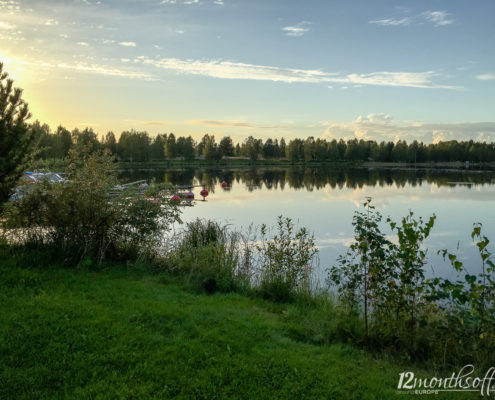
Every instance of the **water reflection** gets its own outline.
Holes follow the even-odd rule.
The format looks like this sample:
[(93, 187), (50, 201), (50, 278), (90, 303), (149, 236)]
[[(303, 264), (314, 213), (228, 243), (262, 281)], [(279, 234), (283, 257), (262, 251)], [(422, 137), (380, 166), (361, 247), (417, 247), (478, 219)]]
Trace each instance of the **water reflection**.
[(239, 169), (233, 170), (208, 168), (186, 169), (151, 170), (130, 170), (120, 171), (120, 176), (124, 180), (154, 179), (158, 182), (165, 182), (174, 185), (182, 185), (205, 184), (210, 191), (215, 190), (215, 186), (224, 181), (231, 187), (241, 183), (250, 191), (265, 189), (272, 190), (282, 190), (286, 188), (309, 191), (318, 190), (328, 186), (334, 189), (355, 189), (367, 186), (377, 186), (381, 187), (394, 186), (401, 188), (408, 186), (414, 187), (433, 183), (437, 186), (449, 186), (464, 185), (471, 189), (473, 184), (480, 185), (495, 183), (495, 172), (464, 170), (404, 169), (333, 168), (302, 168)]
[[(454, 251), (459, 246), (459, 256), (465, 263), (469, 273), (475, 273), (480, 265), (479, 258), (470, 236), (473, 222), (483, 222), (484, 233), (495, 242), (495, 173), (463, 170), (439, 170), (339, 168), (274, 168), (229, 170), (205, 168), (197, 169), (137, 170), (121, 172), (121, 179), (128, 181), (146, 179), (177, 185), (205, 184), (210, 192), (206, 202), (198, 202), (195, 207), (185, 207), (181, 219), (186, 222), (199, 218), (211, 219), (239, 229), (246, 228), (251, 224), (258, 226), (263, 223), (274, 225), (278, 215), (292, 218), (299, 226), (304, 226), (314, 233), (320, 252), (320, 270), (316, 273), (323, 282), (326, 268), (334, 264), (337, 258), (353, 240), (352, 216), (366, 197), (372, 197), (377, 208), (383, 215), (398, 221), (412, 209), (417, 216), (427, 218), (433, 214), (438, 216), (431, 235), (425, 244), (430, 261), (426, 275), (439, 275), (452, 278), (452, 268), (437, 256), (437, 251), (444, 248)], [(387, 234), (393, 234), (384, 223), (382, 230)], [(220, 184), (224, 181), (228, 183), (228, 190), (222, 189)]]

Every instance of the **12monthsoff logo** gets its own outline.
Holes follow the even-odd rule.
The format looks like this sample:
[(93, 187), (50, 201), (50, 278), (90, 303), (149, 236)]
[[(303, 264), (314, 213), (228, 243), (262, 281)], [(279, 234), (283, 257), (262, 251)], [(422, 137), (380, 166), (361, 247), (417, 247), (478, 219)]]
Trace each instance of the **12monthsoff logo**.
[(484, 375), (478, 376), (475, 375), (475, 367), (469, 363), (457, 372), (453, 372), (450, 377), (437, 378), (439, 377), (425, 378), (418, 377), (412, 372), (403, 372), (399, 374), (399, 379), (397, 388), (400, 394), (437, 394), (441, 392), (478, 392), (483, 396), (495, 395), (495, 367), (489, 368)]

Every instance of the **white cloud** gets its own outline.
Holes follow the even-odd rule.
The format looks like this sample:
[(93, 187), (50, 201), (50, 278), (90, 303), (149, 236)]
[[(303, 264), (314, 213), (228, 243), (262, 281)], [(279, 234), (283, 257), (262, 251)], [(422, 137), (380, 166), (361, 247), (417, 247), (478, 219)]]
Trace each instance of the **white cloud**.
[(218, 120), (192, 120), (187, 123), (193, 125), (198, 125), (210, 127), (215, 127), (219, 128), (226, 127), (230, 128), (231, 127), (239, 128), (256, 129), (280, 129), (287, 128), (287, 126), (277, 125), (261, 125), (257, 123), (253, 122), (246, 121)]
[(354, 84), (381, 86), (409, 87), (424, 88), (432, 88), (455, 89), (456, 87), (432, 83), (434, 78), (441, 75), (434, 71), (427, 71), (425, 72), (377, 72), (366, 74), (349, 74), (342, 77), (328, 78), (327, 81), (331, 82), (347, 84), (349, 83)]
[(312, 23), (305, 21), (303, 21), (293, 26), (287, 26), (282, 28), (282, 29), (286, 34), (288, 36), (298, 37), (302, 36), (310, 30), (308, 27)]
[[(11, 60), (7, 58), (6, 66), (9, 66), (9, 72), (13, 71), (11, 77), (16, 78), (13, 74), (16, 71), (22, 71), (23, 76), (37, 82), (45, 79), (49, 76), (59, 79), (71, 79), (77, 73), (84, 73), (132, 79), (146, 80), (148, 81), (157, 80), (156, 76), (131, 68), (120, 68), (115, 66), (102, 64), (96, 62), (76, 60), (68, 61), (49, 61), (37, 58), (29, 60)], [(83, 55), (79, 57), (76, 54), (76, 58), (90, 58)]]
[(427, 21), (431, 22), (436, 26), (443, 26), (448, 25), (453, 23), (453, 20), (449, 19), (448, 18), (449, 14), (445, 11), (427, 11), (421, 14)]
[(13, 13), (21, 10), (20, 2), (16, 0), (0, 0), (0, 10), (11, 13)]
[(487, 73), (483, 74), (480, 74), (475, 76), (476, 79), (481, 80), (495, 80), (495, 74), (491, 73)]
[(222, 0), (214, 0), (214, 4), (218, 5), (222, 5), (222, 6), (224, 5), (224, 1)]
[[(162, 4), (176, 4), (178, 3), (186, 5), (197, 4), (199, 4), (199, 0), (180, 0), (179, 2), (176, 0), (163, 0), (159, 3)], [(214, 2), (216, 3), (214, 4), (222, 4), (223, 6), (223, 2), (222, 0), (218, 0)]]
[(44, 22), (44, 25), (49, 26), (55, 26), (59, 24), (59, 22), (57, 20), (53, 19), (49, 19)]
[(375, 20), (369, 21), (369, 23), (374, 24), (376, 24), (384, 26), (394, 26), (409, 25), (411, 22), (411, 18), (407, 17), (404, 18), (396, 19), (391, 18)]
[(171, 123), (170, 121), (154, 120), (139, 120), (125, 119), (122, 121), (127, 122), (134, 124), (150, 126), (159, 126), (170, 125)]
[(123, 42), (119, 42), (118, 44), (125, 47), (136, 47), (136, 43), (134, 42), (129, 41), (125, 41)]
[(330, 139), (338, 139), (342, 138), (349, 139), (356, 139), (383, 141), (390, 141), (405, 140), (409, 142), (416, 140), (422, 141), (428, 143), (450, 140), (460, 140), (495, 141), (495, 122), (465, 123), (445, 123), (429, 124), (416, 121), (398, 121), (393, 119), (390, 115), (382, 114), (370, 114), (366, 116), (360, 116), (355, 120), (351, 122), (335, 123), (337, 122), (322, 122), (321, 125), (326, 127), (323, 136)]
[[(424, 24), (425, 22), (432, 23), (436, 27), (441, 26), (445, 26), (453, 23), (453, 20), (448, 18), (450, 14), (445, 11), (426, 11), (419, 14), (411, 16), (407, 15), (394, 18), (385, 18), (373, 20), (368, 21), (368, 23), (373, 24), (384, 26), (405, 26), (413, 24), (418, 25)], [(404, 13), (408, 14), (410, 10), (404, 9), (400, 9), (401, 13), (404, 14)]]
[(103, 65), (82, 63), (72, 64), (60, 63), (55, 66), (61, 69), (77, 71), (78, 72), (94, 73), (95, 74), (127, 78), (136, 79), (151, 80), (155, 79), (151, 75), (139, 72), (127, 70), (120, 69)]
[(297, 82), (310, 83), (338, 83), (344, 85), (350, 84), (384, 86), (453, 89), (454, 87), (435, 83), (433, 79), (439, 77), (439, 73), (433, 71), (419, 72), (375, 72), (367, 74), (349, 74), (345, 75), (325, 72), (318, 69), (314, 70), (283, 68), (218, 60), (205, 61), (201, 60), (183, 60), (175, 58), (166, 58), (158, 59), (140, 58), (142, 62), (162, 69), (175, 71), (185, 74), (206, 76), (223, 79), (243, 79), (293, 83)]
[(241, 79), (262, 80), (288, 82), (310, 82), (315, 83), (323, 81), (331, 75), (319, 70), (286, 69), (282, 68), (233, 62), (217, 60), (210, 61), (188, 60), (182, 60), (175, 58), (165, 58), (156, 60), (145, 58), (143, 62), (161, 69), (172, 70), (191, 75), (199, 75), (225, 79)]
[(85, 42), (77, 42), (77, 45), (85, 47), (88, 47), (89, 45), (89, 43)]
[(68, 39), (69, 37), (69, 35), (65, 34), (59, 34), (59, 38), (60, 37), (63, 39)]
[(16, 26), (12, 24), (5, 22), (0, 21), (0, 29), (9, 30), (17, 29), (16, 28)]

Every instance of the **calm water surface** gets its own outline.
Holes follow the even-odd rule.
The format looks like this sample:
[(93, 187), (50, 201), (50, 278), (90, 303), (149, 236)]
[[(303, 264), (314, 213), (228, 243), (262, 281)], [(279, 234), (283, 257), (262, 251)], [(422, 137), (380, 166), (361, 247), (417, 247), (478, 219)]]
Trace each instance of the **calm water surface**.
[[(263, 224), (274, 225), (278, 215), (292, 218), (298, 225), (307, 227), (315, 236), (320, 252), (320, 266), (316, 276), (323, 281), (325, 275), (325, 269), (334, 264), (339, 254), (344, 254), (353, 237), (352, 217), (354, 212), (360, 209), (365, 197), (372, 197), (377, 210), (383, 214), (384, 220), (389, 216), (397, 222), (411, 210), (425, 219), (435, 213), (437, 217), (431, 236), (426, 242), (430, 263), (426, 274), (453, 277), (451, 267), (436, 255), (438, 249), (447, 248), (460, 254), (470, 273), (477, 272), (480, 267), (479, 258), (470, 238), (473, 222), (481, 222), (485, 234), (495, 242), (495, 173), (478, 171), (364, 169), (282, 168), (276, 169), (254, 169), (226, 170), (204, 169), (140, 170), (122, 172), (122, 178), (128, 181), (142, 179), (152, 179), (177, 185), (205, 184), (210, 193), (205, 202), (199, 201), (192, 207), (184, 207), (182, 219), (186, 222), (199, 218), (211, 219), (238, 228), (245, 228), (252, 224), (256, 226)], [(223, 180), (228, 183), (228, 189), (222, 189), (220, 184)], [(193, 188), (197, 199), (199, 195), (200, 188)], [(383, 223), (383, 232), (390, 233), (389, 229)]]

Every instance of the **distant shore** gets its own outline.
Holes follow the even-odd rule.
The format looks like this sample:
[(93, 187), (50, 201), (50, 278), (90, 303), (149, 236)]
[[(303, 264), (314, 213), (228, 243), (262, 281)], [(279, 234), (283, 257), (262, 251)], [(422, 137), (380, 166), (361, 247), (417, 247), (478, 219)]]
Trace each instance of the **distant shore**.
[(473, 163), (457, 161), (455, 162), (437, 162), (417, 163), (395, 162), (379, 162), (369, 161), (365, 162), (347, 161), (307, 161), (291, 162), (286, 159), (266, 159), (250, 160), (247, 158), (235, 157), (214, 161), (198, 159), (190, 160), (184, 160), (178, 159), (158, 161), (140, 162), (118, 162), (119, 168), (125, 169), (146, 168), (196, 167), (217, 167), (221, 168), (230, 167), (243, 167), (247, 168), (260, 167), (322, 167), (345, 168), (401, 168), (412, 169), (416, 168), (427, 169), (446, 169), (479, 170), (495, 170), (495, 163)]
[[(243, 157), (227, 157), (220, 160), (209, 160), (197, 158), (188, 160), (179, 158), (166, 160), (142, 161), (117, 161), (118, 169), (157, 169), (199, 167), (224, 168), (243, 168), (280, 167), (284, 168), (295, 167), (355, 168), (382, 168), (405, 169), (442, 169), (465, 170), (486, 170), (491, 171), (495, 170), (495, 162), (487, 163), (478, 163), (455, 161), (457, 162), (428, 162), (418, 163), (396, 162), (354, 161), (304, 161), (292, 162), (286, 159), (261, 159), (253, 160)], [(63, 170), (67, 165), (67, 160), (63, 159), (49, 159), (47, 160), (38, 160), (31, 165), (30, 169), (44, 169)]]

